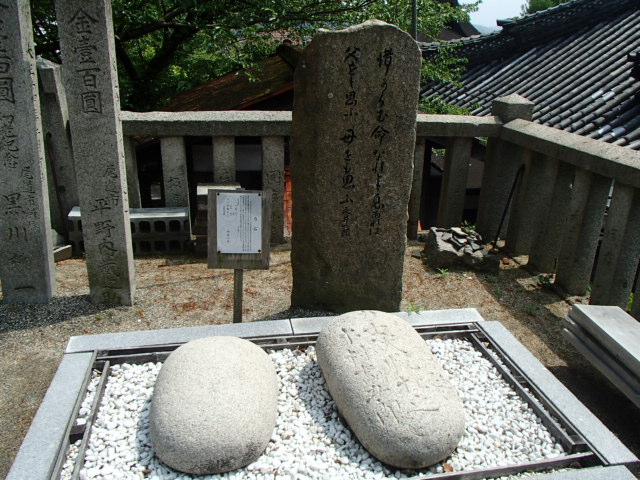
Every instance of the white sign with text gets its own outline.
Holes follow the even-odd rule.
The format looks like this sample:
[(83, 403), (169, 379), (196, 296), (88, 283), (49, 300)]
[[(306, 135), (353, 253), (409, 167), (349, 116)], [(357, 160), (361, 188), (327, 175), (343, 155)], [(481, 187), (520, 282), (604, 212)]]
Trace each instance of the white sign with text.
[(262, 199), (260, 193), (249, 193), (231, 192), (227, 193), (217, 192), (217, 248), (220, 254), (253, 254), (261, 252), (262, 242)]

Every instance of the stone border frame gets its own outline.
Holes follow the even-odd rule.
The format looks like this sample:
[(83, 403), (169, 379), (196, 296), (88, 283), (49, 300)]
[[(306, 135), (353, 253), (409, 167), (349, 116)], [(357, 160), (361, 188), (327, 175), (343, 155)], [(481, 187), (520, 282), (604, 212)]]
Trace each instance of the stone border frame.
[[(144, 347), (181, 343), (208, 336), (228, 335), (253, 338), (292, 335), (316, 334), (333, 317), (316, 317), (245, 323), (130, 332), (72, 337), (69, 342), (65, 354), (9, 472), (6, 480), (49, 480), (57, 465), (59, 450), (67, 435), (71, 417), (78, 403), (82, 400), (98, 350)], [(630, 470), (639, 471), (640, 462), (624, 445), (499, 322), (486, 322), (474, 308), (396, 314), (417, 328), (438, 325), (473, 324), (500, 347), (501, 353), (514, 363), (533, 385), (537, 387), (565, 418), (588, 442), (593, 451), (600, 457), (606, 466), (536, 475), (530, 478), (549, 480), (635, 480)]]

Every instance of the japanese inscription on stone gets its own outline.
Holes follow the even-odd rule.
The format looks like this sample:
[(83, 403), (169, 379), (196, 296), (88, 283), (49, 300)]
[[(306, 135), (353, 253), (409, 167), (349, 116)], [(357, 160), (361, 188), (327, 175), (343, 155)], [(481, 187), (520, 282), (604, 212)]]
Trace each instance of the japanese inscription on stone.
[(8, 302), (47, 302), (51, 296), (54, 288), (52, 252), (48, 200), (48, 194), (44, 177), (44, 151), (40, 121), (40, 106), (37, 86), (29, 4), (16, 0), (0, 0), (0, 245), (0, 274), (4, 298)]
[(296, 101), (294, 105), (292, 150), (293, 216), (292, 258), (294, 278), (292, 301), (294, 305), (322, 307), (338, 311), (361, 309), (398, 310), (401, 296), (401, 283), (406, 234), (407, 210), (415, 143), (415, 125), (419, 84), (420, 53), (410, 36), (391, 25), (378, 21), (370, 21), (343, 31), (322, 31), (304, 51), (300, 66), (296, 71)]
[(113, 29), (109, 0), (67, 0), (56, 4), (63, 64), (63, 79), (69, 104), (70, 121), (83, 226), (83, 234), (92, 300), (96, 303), (132, 304), (135, 287), (128, 205), (125, 180), (124, 150), (119, 110), (115, 49), (112, 36)]

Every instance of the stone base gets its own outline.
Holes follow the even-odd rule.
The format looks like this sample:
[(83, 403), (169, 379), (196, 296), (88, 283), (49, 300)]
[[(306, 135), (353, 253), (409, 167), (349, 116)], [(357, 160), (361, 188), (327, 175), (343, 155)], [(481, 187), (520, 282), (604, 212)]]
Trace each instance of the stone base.
[(54, 258), (54, 262), (62, 261), (68, 259), (72, 257), (72, 246), (70, 245), (55, 247), (53, 252)]
[[(8, 475), (7, 480), (28, 480), (52, 477), (52, 473), (59, 465), (56, 461), (69, 442), (70, 420), (75, 421), (80, 397), (84, 396), (97, 351), (105, 352), (126, 349), (144, 349), (149, 352), (149, 346), (160, 349), (199, 338), (222, 335), (231, 335), (246, 338), (259, 343), (272, 342), (274, 337), (315, 336), (332, 317), (318, 317), (258, 322), (119, 333), (72, 337), (55, 376)], [(541, 480), (634, 480), (631, 471), (638, 471), (640, 461), (534, 357), (499, 322), (485, 322), (475, 309), (448, 310), (420, 312), (415, 314), (399, 313), (395, 315), (408, 320), (416, 329), (435, 328), (468, 325), (497, 346), (502, 353), (537, 391), (543, 392), (547, 402), (577, 433), (591, 451), (597, 452), (599, 466), (580, 468), (564, 472), (541, 472), (534, 477)]]

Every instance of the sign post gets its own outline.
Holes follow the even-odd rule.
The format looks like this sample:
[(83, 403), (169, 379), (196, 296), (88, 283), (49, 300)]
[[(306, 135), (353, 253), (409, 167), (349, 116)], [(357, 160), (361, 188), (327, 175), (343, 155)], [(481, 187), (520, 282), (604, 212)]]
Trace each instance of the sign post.
[(208, 195), (208, 268), (225, 268), (234, 270), (234, 323), (242, 323), (243, 269), (269, 269), (269, 244), (271, 228), (271, 191), (255, 191), (241, 190), (235, 191), (210, 189)]

